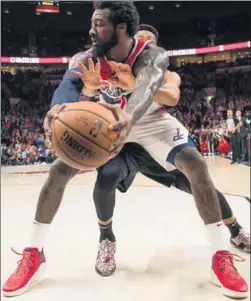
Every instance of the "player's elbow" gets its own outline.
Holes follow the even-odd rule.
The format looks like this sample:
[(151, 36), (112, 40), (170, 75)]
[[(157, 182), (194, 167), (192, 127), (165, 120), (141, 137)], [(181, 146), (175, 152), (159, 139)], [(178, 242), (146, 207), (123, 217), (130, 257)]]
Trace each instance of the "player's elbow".
[(173, 98), (172, 96), (173, 103), (172, 101), (172, 106), (176, 106), (179, 102), (180, 98), (180, 91), (177, 87), (175, 90), (174, 88)]
[(156, 97), (156, 102), (162, 105), (172, 106), (176, 106), (178, 104), (180, 97), (180, 91), (177, 87), (171, 86), (173, 87), (162, 87), (164, 88), (160, 89), (159, 94), (157, 92)]

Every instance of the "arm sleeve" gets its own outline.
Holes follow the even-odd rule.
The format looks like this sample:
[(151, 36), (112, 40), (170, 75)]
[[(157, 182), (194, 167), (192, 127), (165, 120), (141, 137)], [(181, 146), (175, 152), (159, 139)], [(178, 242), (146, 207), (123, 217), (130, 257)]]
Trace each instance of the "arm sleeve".
[(77, 77), (77, 76), (73, 75), (71, 71), (74, 70), (82, 73), (81, 69), (78, 67), (71, 69), (66, 72), (63, 78), (63, 80), (55, 91), (52, 98), (51, 103), (51, 109), (54, 105), (58, 104), (69, 103), (77, 102), (79, 99), (80, 94), (82, 90), (83, 86), (82, 80)]

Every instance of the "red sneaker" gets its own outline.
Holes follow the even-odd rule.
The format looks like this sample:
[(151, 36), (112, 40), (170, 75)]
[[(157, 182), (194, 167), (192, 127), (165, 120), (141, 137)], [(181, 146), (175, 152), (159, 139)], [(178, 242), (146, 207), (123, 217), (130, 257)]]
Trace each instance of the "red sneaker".
[(17, 254), (22, 256), (22, 259), (18, 262), (18, 266), (12, 275), (11, 275), (3, 286), (3, 295), (9, 297), (16, 296), (22, 294), (28, 290), (30, 285), (37, 277), (41, 275), (41, 273), (44, 269), (45, 265), (45, 257), (43, 251), (39, 252), (37, 248), (26, 248), (23, 252), (23, 254), (20, 254), (12, 250)]
[(222, 288), (222, 293), (227, 296), (233, 298), (246, 298), (248, 295), (248, 287), (247, 283), (238, 272), (234, 265), (234, 260), (241, 262), (245, 260), (239, 256), (235, 254), (231, 254), (230, 252), (226, 251), (217, 251), (213, 257), (212, 262), (212, 283)]

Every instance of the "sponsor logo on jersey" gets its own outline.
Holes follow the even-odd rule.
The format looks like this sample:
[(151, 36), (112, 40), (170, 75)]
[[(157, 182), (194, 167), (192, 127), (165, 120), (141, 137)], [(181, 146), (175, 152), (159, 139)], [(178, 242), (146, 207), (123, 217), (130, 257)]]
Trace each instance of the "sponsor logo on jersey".
[(101, 89), (101, 93), (102, 93), (108, 96), (109, 97), (114, 99), (119, 98), (124, 95), (128, 95), (128, 94), (132, 93), (132, 91), (126, 90), (124, 90), (114, 85), (110, 85), (106, 87)]

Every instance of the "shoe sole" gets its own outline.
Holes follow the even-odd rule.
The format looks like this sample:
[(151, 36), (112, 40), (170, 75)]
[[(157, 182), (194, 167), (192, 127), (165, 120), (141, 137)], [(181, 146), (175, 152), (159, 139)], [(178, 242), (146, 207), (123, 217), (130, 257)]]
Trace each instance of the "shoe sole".
[(213, 271), (211, 273), (211, 277), (210, 282), (216, 286), (221, 288), (222, 294), (228, 297), (236, 299), (243, 299), (248, 297), (249, 293), (248, 291), (246, 292), (241, 292), (235, 291), (228, 289), (223, 286), (222, 285), (217, 277)]
[(42, 263), (37, 271), (33, 276), (27, 283), (25, 286), (17, 290), (8, 292), (7, 291), (3, 291), (3, 296), (8, 297), (14, 297), (20, 295), (24, 293), (34, 284), (38, 281), (41, 276), (45, 273), (46, 265), (45, 263)]
[(246, 253), (250, 254), (251, 252), (251, 250), (247, 248), (243, 247), (245, 248), (238, 247), (240, 246), (234, 244), (234, 243), (230, 241), (231, 246), (235, 248), (236, 249), (241, 250), (239, 251), (244, 251)]
[(113, 271), (109, 273), (102, 273), (95, 265), (95, 269), (98, 274), (103, 277), (108, 277), (113, 275), (116, 270), (116, 265)]

